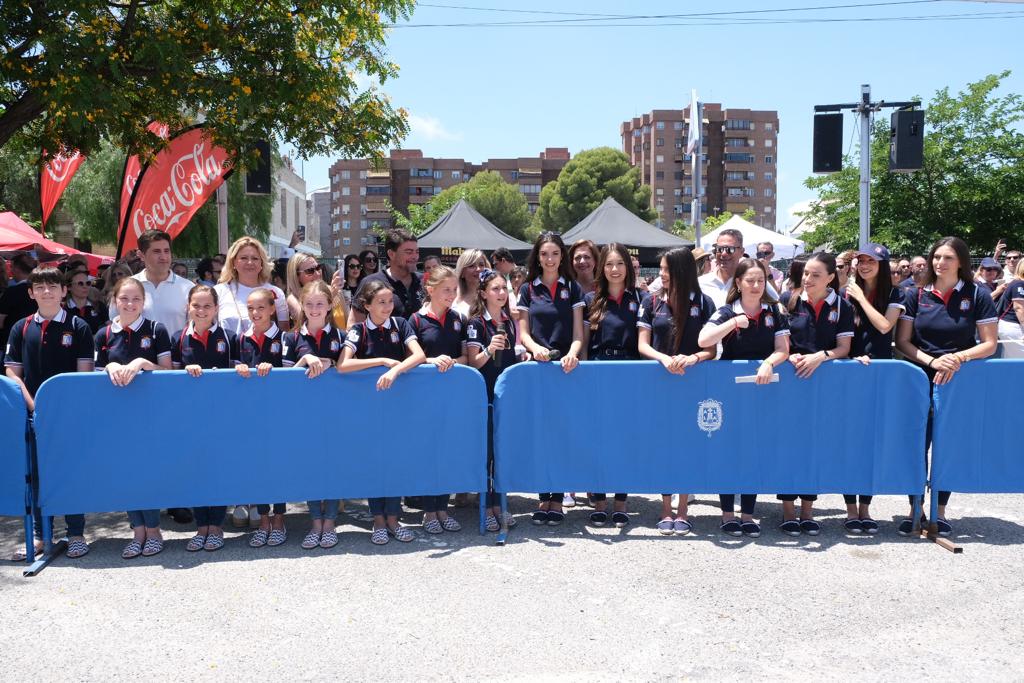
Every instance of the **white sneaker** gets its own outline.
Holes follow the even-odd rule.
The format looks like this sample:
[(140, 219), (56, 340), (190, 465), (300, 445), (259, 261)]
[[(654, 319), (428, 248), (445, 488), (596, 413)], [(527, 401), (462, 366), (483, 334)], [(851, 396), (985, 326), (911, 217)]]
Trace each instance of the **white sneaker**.
[(232, 515), (232, 524), (237, 528), (247, 527), (249, 521), (249, 510), (247, 506), (239, 505), (234, 508)]
[(248, 512), (248, 520), (250, 525), (254, 526), (258, 526), (261, 520), (261, 516), (258, 512), (256, 505), (250, 505)]
[(571, 493), (564, 494), (562, 503), (563, 507), (576, 507), (576, 501)]

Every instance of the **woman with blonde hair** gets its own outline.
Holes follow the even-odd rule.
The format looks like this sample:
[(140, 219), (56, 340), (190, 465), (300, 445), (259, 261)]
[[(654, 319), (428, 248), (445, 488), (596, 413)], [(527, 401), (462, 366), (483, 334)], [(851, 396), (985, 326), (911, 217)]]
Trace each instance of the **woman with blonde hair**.
[(490, 263), (483, 251), (476, 249), (466, 249), (460, 256), (456, 264), (455, 272), (458, 283), (458, 295), (452, 307), (456, 311), (468, 318), (469, 310), (476, 300), (479, 286), (479, 272), (491, 269)]
[[(290, 316), (293, 321), (297, 320), (301, 309), (299, 298), (304, 287), (310, 282), (324, 280), (324, 267), (310, 255), (302, 253), (296, 253), (289, 260), (286, 267), (287, 301)], [(339, 329), (347, 329), (346, 321), (348, 306), (341, 292), (341, 271), (336, 271), (333, 276), (330, 285), (332, 296), (331, 306), (332, 310), (332, 323)]]
[(219, 282), (215, 288), (218, 299), (218, 318), (221, 326), (237, 335), (243, 334), (251, 326), (247, 310), (247, 300), (253, 289), (264, 288), (270, 290), (275, 296), (275, 309), (280, 328), (286, 331), (290, 329), (289, 311), (285, 293), (278, 287), (269, 283), (272, 265), (262, 245), (258, 240), (249, 236), (243, 236), (234, 242), (228, 251)]

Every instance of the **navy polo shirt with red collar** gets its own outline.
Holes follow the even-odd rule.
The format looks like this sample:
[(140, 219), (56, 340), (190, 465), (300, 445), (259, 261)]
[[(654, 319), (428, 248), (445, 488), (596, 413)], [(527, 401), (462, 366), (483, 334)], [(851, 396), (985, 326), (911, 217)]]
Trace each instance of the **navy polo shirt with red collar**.
[(977, 325), (997, 322), (998, 318), (995, 306), (989, 293), (974, 284), (959, 280), (949, 292), (940, 293), (930, 284), (921, 288), (913, 287), (905, 291), (904, 312), (900, 319), (913, 322), (912, 343), (926, 353), (935, 356), (970, 349), (976, 345)]
[(16, 321), (11, 328), (6, 347), (5, 366), (22, 369), (22, 379), (30, 395), (34, 396), (43, 382), (51, 377), (59, 374), (77, 371), (79, 361), (93, 362), (94, 358), (94, 346), (92, 334), (87, 324), (80, 318), (71, 315), (61, 308), (53, 319), (45, 319), (37, 313)]
[[(849, 299), (844, 290), (844, 297), (853, 309), (854, 321), (854, 334), (851, 347), (851, 357), (868, 356), (875, 359), (892, 359), (892, 347), (893, 329), (884, 334), (876, 328), (862, 310), (858, 303)], [(897, 287), (892, 287), (887, 302), (872, 301), (873, 306), (884, 316), (889, 310), (895, 308), (904, 311), (903, 292)]]
[(284, 367), (290, 367), (296, 364), (303, 356), (312, 355), (332, 364), (336, 363), (340, 357), (346, 337), (345, 332), (335, 327), (329, 322), (316, 333), (311, 333), (305, 323), (298, 332), (293, 331), (286, 334), (284, 344), (285, 348)]
[(788, 323), (791, 334), (791, 353), (808, 354), (835, 349), (839, 339), (854, 336), (853, 308), (830, 287), (827, 294), (816, 306), (810, 302), (806, 292), (802, 292), (790, 313)]
[(637, 325), (641, 300), (637, 290), (623, 290), (617, 300), (609, 296), (606, 301), (603, 315), (596, 330), (591, 327), (590, 314), (597, 294), (593, 292), (585, 294), (584, 327), (589, 330), (589, 340), (587, 356), (589, 360), (636, 360), (640, 358), (638, 350), (638, 330)]
[(1013, 302), (1015, 301), (1024, 302), (1024, 280), (1017, 279), (1011, 282), (1006, 288), (1000, 300), (999, 310), (999, 320), (1011, 323), (1021, 323), (1016, 314)]
[(715, 312), (714, 303), (709, 296), (698, 290), (690, 293), (690, 306), (683, 324), (683, 332), (679, 349), (674, 351), (674, 318), (668, 302), (660, 295), (653, 297), (649, 294), (645, 295), (642, 301), (638, 317), (637, 326), (651, 331), (651, 346), (660, 353), (668, 355), (689, 355), (697, 353), (702, 350), (698, 343), (699, 332)]
[(81, 318), (88, 324), (93, 334), (99, 331), (109, 320), (108, 312), (105, 306), (94, 306), (91, 302), (87, 302), (83, 308), (79, 308), (74, 300), (69, 298), (66, 305), (68, 312)]
[(540, 278), (536, 278), (533, 282), (522, 285), (517, 302), (517, 309), (528, 314), (530, 335), (537, 344), (548, 349), (556, 349), (564, 355), (568, 353), (573, 340), (573, 310), (585, 307), (583, 291), (575, 281), (567, 282), (560, 276), (552, 289), (543, 284)]
[(275, 367), (282, 367), (284, 356), (284, 345), (283, 334), (276, 324), (272, 324), (270, 328), (263, 334), (256, 334), (254, 328), (250, 327), (241, 337), (239, 343), (239, 355), (241, 363), (251, 367), (255, 367), (262, 363), (268, 363)]
[(116, 318), (96, 333), (95, 338), (96, 358), (95, 369), (103, 369), (110, 363), (125, 364), (142, 357), (155, 364), (160, 358), (173, 355), (170, 337), (163, 325), (140, 316), (129, 326), (123, 327)]
[(488, 398), (493, 400), (494, 387), (500, 373), (506, 368), (520, 361), (514, 349), (518, 342), (517, 326), (503, 310), (500, 322), (494, 320), (489, 312), (485, 310), (482, 315), (470, 319), (467, 331), (467, 345), (482, 351), (489, 346), (495, 334), (504, 333), (506, 337), (506, 348), (498, 353), (500, 360), (500, 367), (496, 365), (493, 358), (488, 358), (487, 362), (479, 369), (484, 378), (488, 389)]
[(741, 302), (737, 300), (732, 304), (720, 307), (710, 319), (707, 325), (718, 325), (739, 316), (746, 316), (750, 322), (747, 328), (735, 328), (721, 341), (722, 349), (720, 360), (762, 360), (768, 358), (775, 350), (775, 341), (778, 337), (789, 336), (790, 332), (787, 320), (776, 303), (761, 303), (756, 316), (752, 318), (744, 312)]
[(409, 342), (417, 339), (416, 333), (406, 319), (393, 316), (385, 320), (383, 324), (378, 326), (370, 318), (353, 326), (348, 332), (345, 342), (346, 347), (352, 349), (355, 359), (390, 358), (397, 361), (402, 361), (407, 357), (406, 348)]
[(205, 369), (223, 369), (232, 367), (239, 362), (238, 340), (235, 334), (215, 325), (200, 335), (195, 332), (194, 323), (190, 323), (186, 329), (176, 334), (172, 340), (172, 360), (175, 368), (182, 368), (189, 365), (198, 365)]
[(467, 322), (464, 316), (458, 312), (450, 309), (439, 318), (427, 308), (423, 308), (412, 316), (409, 322), (413, 329), (419, 342), (427, 357), (436, 357), (442, 355), (446, 355), (452, 358), (457, 358), (465, 354), (467, 338)]

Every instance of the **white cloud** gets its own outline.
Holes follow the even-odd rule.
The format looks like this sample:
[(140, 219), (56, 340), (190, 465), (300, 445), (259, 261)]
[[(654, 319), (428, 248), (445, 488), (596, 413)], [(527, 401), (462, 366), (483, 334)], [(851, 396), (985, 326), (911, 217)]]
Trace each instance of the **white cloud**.
[(438, 118), (427, 115), (418, 115), (409, 113), (409, 121), (411, 132), (410, 138), (416, 137), (428, 141), (458, 141), (462, 139), (462, 133), (448, 131)]

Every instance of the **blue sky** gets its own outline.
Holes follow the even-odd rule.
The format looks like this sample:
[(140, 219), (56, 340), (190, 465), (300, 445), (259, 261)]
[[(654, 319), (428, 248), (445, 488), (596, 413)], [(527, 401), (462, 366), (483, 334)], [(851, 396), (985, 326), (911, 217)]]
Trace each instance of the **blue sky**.
[[(731, 2), (644, 0), (540, 1), (446, 0), (460, 9), (441, 7), (442, 0), (418, 6), (408, 25), (561, 20), (558, 26), (397, 27), (389, 35), (388, 53), (402, 67), (399, 79), (388, 81), (382, 89), (411, 114), (412, 132), (401, 146), (422, 149), (426, 156), (456, 157), (478, 162), (491, 157), (534, 156), (546, 147), (568, 147), (571, 153), (603, 144), (620, 148), (619, 123), (651, 109), (686, 107), (692, 87), (705, 99), (729, 107), (778, 110), (778, 229), (795, 224), (789, 208), (815, 196), (801, 184), (811, 171), (813, 105), (857, 100), (861, 83), (870, 83), (874, 99), (903, 100), (920, 96), (926, 101), (942, 86), (956, 91), (990, 73), (1012, 68), (1002, 92), (1024, 93), (1024, 53), (1020, 35), (1024, 25), (1024, 2), (936, 1), (877, 5), (877, 0), (865, 0), (866, 7), (691, 18), (643, 19), (647, 26), (583, 27), (580, 14), (629, 15), (678, 15), (857, 4), (857, 0)], [(975, 15), (1014, 12), (1017, 18), (986, 19), (797, 23), (792, 20)], [(333, 156), (309, 159), (302, 165), (309, 190), (326, 185)], [(847, 139), (853, 129), (853, 115), (844, 121)], [(565, 14), (528, 14), (523, 9)], [(627, 20), (613, 19), (603, 23), (622, 24)]]

